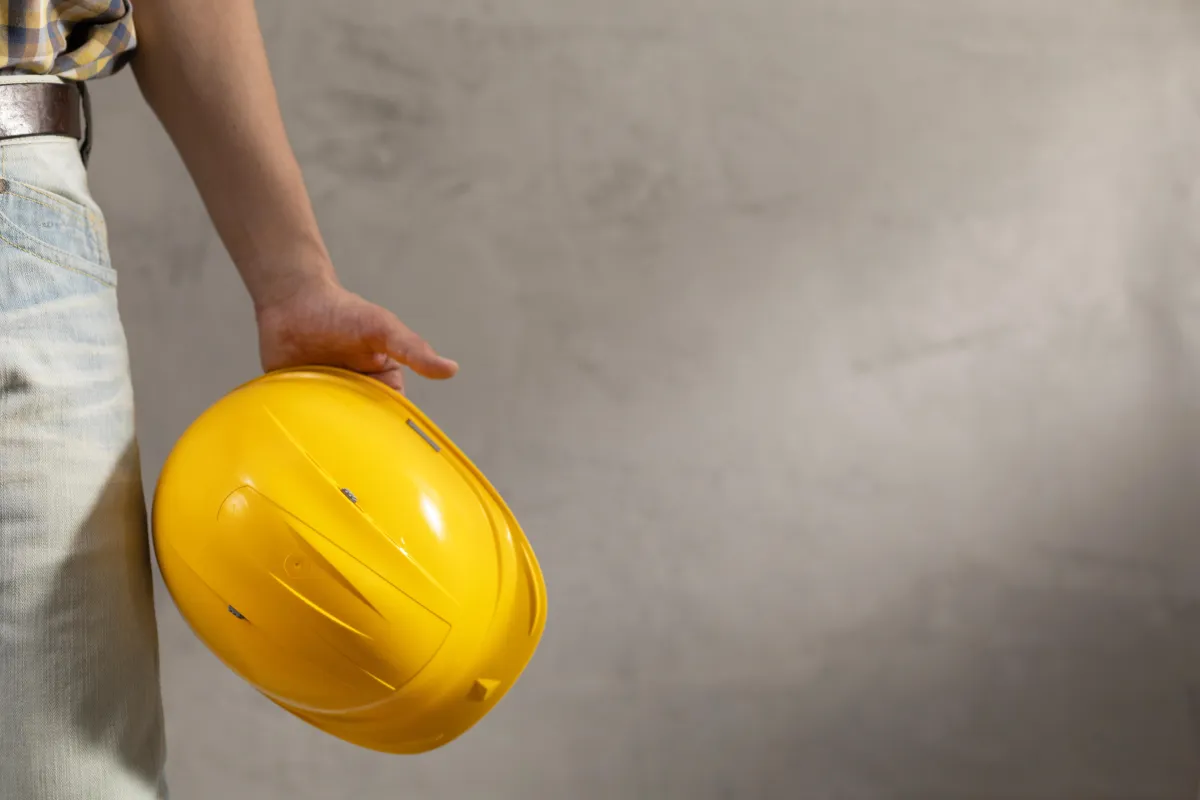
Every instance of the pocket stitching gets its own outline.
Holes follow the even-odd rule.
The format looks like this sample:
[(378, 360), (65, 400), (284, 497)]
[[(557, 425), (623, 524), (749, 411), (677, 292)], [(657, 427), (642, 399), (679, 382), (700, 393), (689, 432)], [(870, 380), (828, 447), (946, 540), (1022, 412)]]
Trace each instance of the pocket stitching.
[[(99, 263), (59, 248), (26, 231), (1, 211), (0, 218), (6, 225), (11, 236), (25, 242), (24, 246), (14, 241), (0, 229), (0, 241), (46, 263), (89, 279), (109, 288), (115, 288), (117, 284), (117, 273), (111, 263)], [(92, 220), (93, 212), (85, 207), (72, 208), (69, 201), (21, 181), (7, 177), (7, 149), (0, 146), (0, 184), (18, 185), (46, 195), (53, 205), (18, 192), (11, 192), (6, 185), (4, 191), (22, 199), (59, 211), (81, 216), (93, 248), (103, 257), (106, 252), (100, 243), (98, 225)], [(72, 266), (49, 254), (58, 254), (72, 261), (80, 261), (84, 266)]]
[[(80, 222), (86, 226), (89, 243), (95, 253), (103, 258), (102, 247), (100, 240), (99, 225), (90, 211), (82, 208), (75, 208), (50, 193), (33, 186), (4, 178), (6, 186), (0, 189), (0, 193), (26, 200), (52, 211), (66, 213), (78, 218)], [(13, 191), (9, 188), (13, 183), (50, 198), (50, 201), (42, 200), (20, 192)], [(50, 243), (43, 241), (37, 235), (22, 229), (25, 234), (48, 247), (56, 249), (60, 252), (66, 252)], [(102, 268), (112, 268), (102, 260), (94, 261), (90, 258), (83, 259)], [(21, 228), (9, 218), (8, 221), (13, 228)]]
[[(0, 241), (18, 250), (52, 265), (89, 278), (105, 286), (112, 287), (117, 286), (117, 272), (110, 264), (99, 263), (83, 256), (60, 248), (28, 232), (1, 211), (0, 213)], [(89, 237), (96, 247), (94, 228), (88, 224)]]
[[(11, 247), (52, 265), (93, 280), (109, 287), (115, 287), (115, 281), (96, 272), (89, 271), (54, 260), (45, 254), (36, 252), (12, 241), (0, 231), (0, 240)], [(38, 242), (44, 246), (59, 252), (65, 252), (43, 242)], [(94, 266), (104, 269), (100, 264)]]
[[(101, 229), (104, 225), (103, 219), (95, 212), (83, 204), (63, 197), (30, 184), (0, 176), (0, 196), (6, 195), (22, 199), (58, 213), (65, 213), (78, 218), (86, 227), (91, 246), (101, 260), (95, 261), (85, 258), (84, 260), (104, 268), (111, 268), (110, 264), (103, 260), (105, 253), (101, 238)], [(44, 196), (47, 200), (42, 200), (24, 193), (10, 190), (13, 185), (19, 186)], [(23, 233), (51, 247), (56, 246), (45, 241), (35, 234), (21, 229)], [(13, 228), (21, 228), (11, 219), (7, 220)]]
[(111, 265), (103, 259), (106, 255), (106, 224), (101, 214), (85, 204), (21, 181), (8, 178), (1, 178), (5, 184), (19, 186), (41, 196), (46, 199), (39, 199), (24, 193), (7, 190), (3, 192), (32, 202), (53, 211), (64, 212), (81, 219), (87, 226), (92, 246), (101, 259), (97, 264), (102, 267), (111, 269)]
[(91, 224), (91, 212), (82, 207), (61, 199), (51, 193), (28, 184), (8, 178), (3, 178), (4, 182), (11, 186), (16, 185), (48, 198), (44, 200), (18, 192), (8, 191), (3, 193), (17, 196), (50, 209), (69, 213), (82, 218)]

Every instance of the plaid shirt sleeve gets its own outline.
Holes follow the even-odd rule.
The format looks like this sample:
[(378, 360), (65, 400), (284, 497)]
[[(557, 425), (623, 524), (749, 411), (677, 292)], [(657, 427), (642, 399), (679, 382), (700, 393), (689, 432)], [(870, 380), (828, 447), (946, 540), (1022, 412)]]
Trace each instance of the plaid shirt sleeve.
[(128, 61), (137, 42), (132, 17), (131, 0), (0, 0), (0, 74), (50, 74), (69, 80), (85, 80), (114, 73)]

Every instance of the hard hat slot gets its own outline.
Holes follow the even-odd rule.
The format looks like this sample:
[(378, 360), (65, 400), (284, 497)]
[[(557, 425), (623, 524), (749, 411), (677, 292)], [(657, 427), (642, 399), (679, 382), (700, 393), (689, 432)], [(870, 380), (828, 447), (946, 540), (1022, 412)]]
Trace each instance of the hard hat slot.
[(436, 452), (440, 452), (441, 448), (424, 430), (422, 430), (416, 422), (410, 418), (407, 421), (407, 425), (426, 441), (427, 444)]
[[(248, 485), (230, 495), (222, 506), (211, 542), (227, 554), (224, 569), (212, 576), (219, 593), (257, 625), (275, 631), (270, 637), (281, 650), (298, 656), (297, 668), (325, 680), (337, 676), (341, 683), (354, 684), (353, 675), (361, 671), (380, 687), (397, 687), (407, 682), (437, 653), (450, 630), (448, 624), (376, 573), (369, 565), (336, 545), (330, 538)], [(326, 687), (305, 700), (293, 694), (290, 699), (306, 706), (328, 708), (331, 687)], [(394, 658), (398, 642), (403, 642), (404, 659)], [(289, 693), (276, 689), (274, 693), (286, 698)], [(346, 501), (334, 493), (338, 505)], [(252, 545), (245, 535), (253, 531)], [(289, 677), (280, 686), (293, 684)]]

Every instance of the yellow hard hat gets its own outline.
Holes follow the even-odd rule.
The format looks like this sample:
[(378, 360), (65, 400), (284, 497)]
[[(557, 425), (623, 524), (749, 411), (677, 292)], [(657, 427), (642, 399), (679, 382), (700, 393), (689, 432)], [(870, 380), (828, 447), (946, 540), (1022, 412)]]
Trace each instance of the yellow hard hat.
[(479, 470), (409, 399), (372, 379), (337, 369), (307, 368), (268, 373), (235, 389), (202, 414), (179, 439), (163, 467), (153, 501), (153, 537), (157, 559), (170, 596), (195, 634), (228, 666), (272, 701), (327, 733), (371, 750), (417, 754), (445, 745), (475, 725), (515, 683), (539, 644), (546, 618), (546, 587), (534, 552), (506, 504)]

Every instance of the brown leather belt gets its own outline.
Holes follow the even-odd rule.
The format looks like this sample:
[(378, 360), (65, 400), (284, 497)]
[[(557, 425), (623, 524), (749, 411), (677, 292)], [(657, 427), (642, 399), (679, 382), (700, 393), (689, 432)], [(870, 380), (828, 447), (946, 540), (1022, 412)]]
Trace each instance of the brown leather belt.
[(24, 83), (0, 83), (0, 141), (32, 136), (51, 135), (70, 137), (81, 141), (81, 150), (86, 160), (90, 146), (90, 105), (86, 85), (81, 83), (28, 82)]

